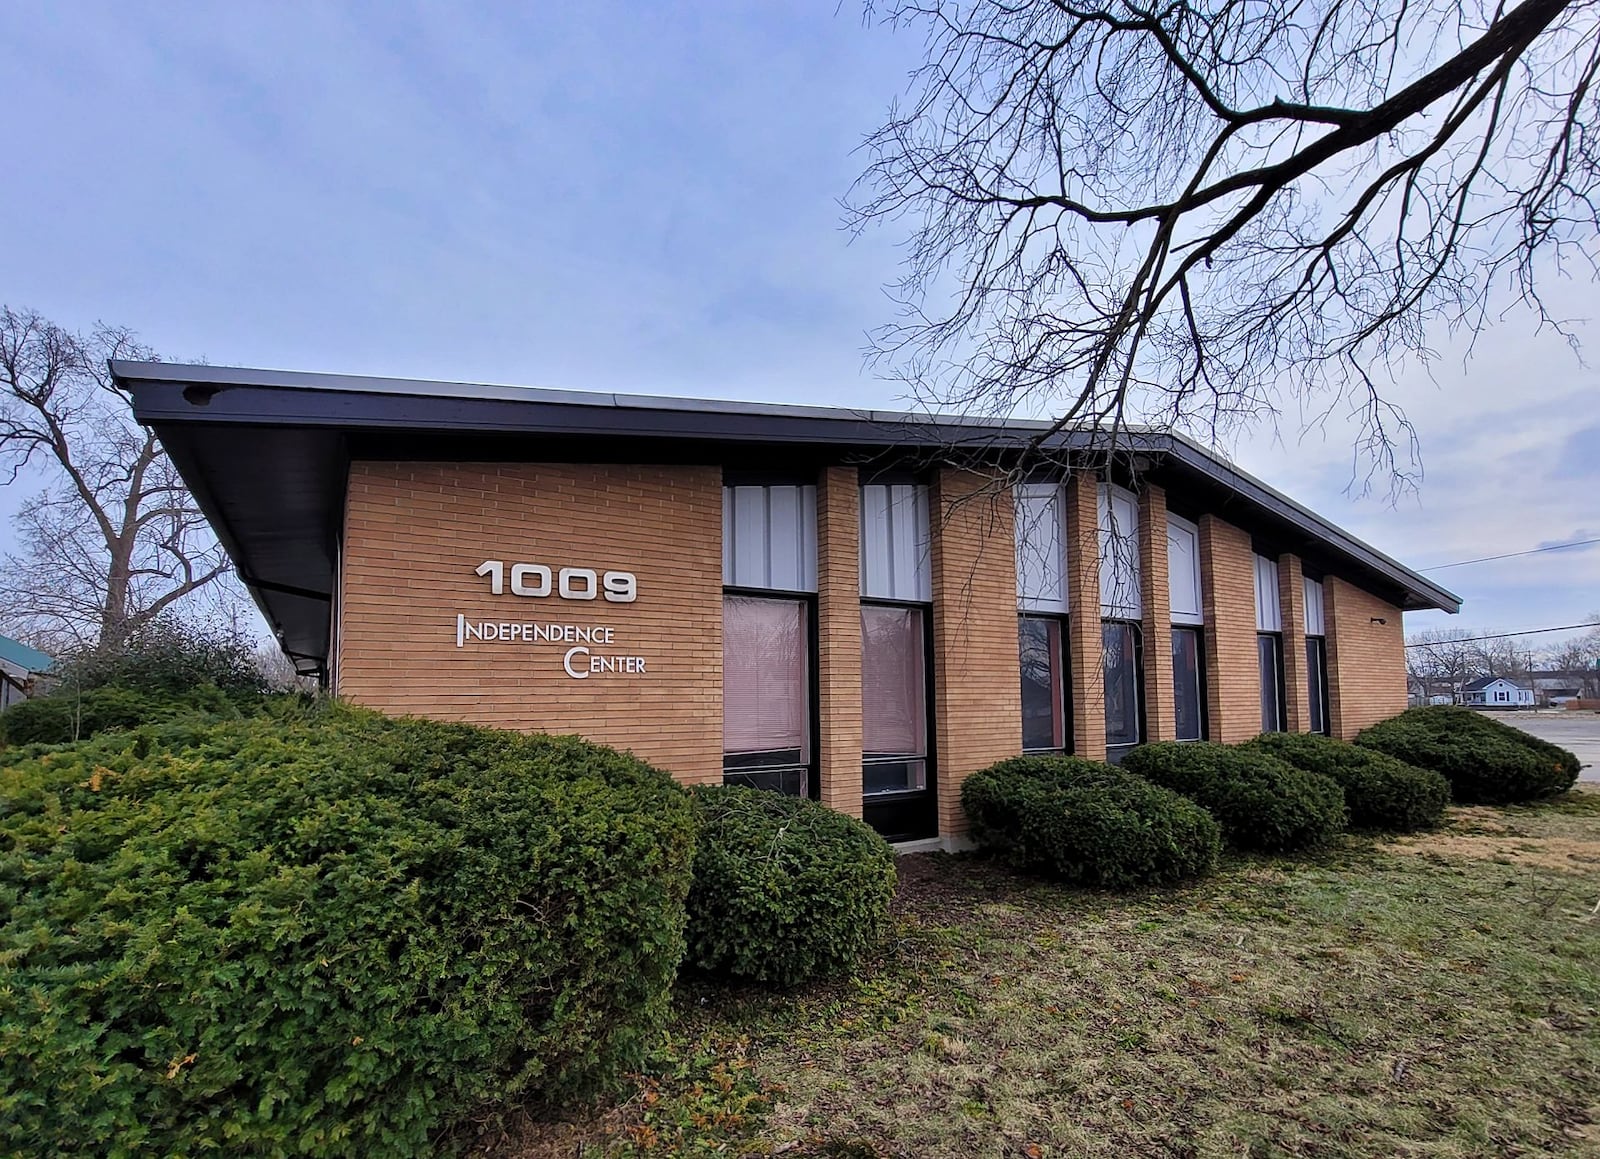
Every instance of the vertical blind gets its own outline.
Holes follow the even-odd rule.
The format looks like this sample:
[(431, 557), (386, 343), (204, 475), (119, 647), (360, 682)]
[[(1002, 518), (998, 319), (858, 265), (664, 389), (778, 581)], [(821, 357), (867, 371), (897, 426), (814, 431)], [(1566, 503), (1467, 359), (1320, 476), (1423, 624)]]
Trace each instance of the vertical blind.
[(1138, 500), (1130, 491), (1108, 484), (1099, 487), (1099, 539), (1101, 603), (1101, 617), (1116, 619), (1139, 619), (1142, 614), (1138, 536)]
[(1064, 511), (1060, 484), (1023, 484), (1015, 490), (1015, 537), (1019, 608), (1029, 611), (1068, 612), (1068, 596), (1065, 578), (1065, 554)]
[(1171, 621), (1176, 624), (1202, 624), (1204, 619), (1201, 586), (1197, 525), (1187, 520), (1169, 514), (1167, 522), (1169, 586)]
[(816, 488), (812, 486), (724, 486), (723, 491), (723, 583), (728, 586), (811, 592), (816, 591)]
[(861, 520), (860, 543), (861, 590), (863, 597), (920, 602), (931, 601), (931, 574), (928, 495), (926, 487), (918, 484), (868, 484), (861, 487)]
[(731, 754), (799, 752), (799, 763), (809, 762), (808, 650), (807, 607), (803, 601), (734, 596), (724, 598), (724, 751)]
[(1325, 636), (1324, 592), (1322, 582), (1306, 576), (1303, 580), (1304, 602), (1304, 633), (1309, 636)]
[(1258, 554), (1254, 556), (1256, 616), (1258, 632), (1282, 632), (1282, 625), (1278, 567), (1277, 561)]

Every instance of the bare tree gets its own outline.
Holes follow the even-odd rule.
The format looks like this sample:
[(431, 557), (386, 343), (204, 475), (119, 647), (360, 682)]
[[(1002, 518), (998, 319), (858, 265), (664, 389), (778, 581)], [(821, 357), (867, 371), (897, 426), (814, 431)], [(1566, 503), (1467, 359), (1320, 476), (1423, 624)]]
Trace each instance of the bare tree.
[(927, 52), (904, 103), (866, 143), (869, 161), (849, 200), (854, 226), (906, 219), (913, 228), (899, 294), (903, 317), (874, 335), (873, 355), (927, 401), (972, 412), (1048, 411), (1060, 427), (1096, 426), (1115, 436), (1130, 419), (1211, 435), (1293, 400), (1310, 424), (1347, 410), (1357, 422), (1357, 481), (1413, 482), (1419, 459), (1407, 418), (1382, 392), (1387, 375), (1407, 357), (1428, 358), (1427, 334), (1440, 325), (1477, 334), (1509, 291), (1559, 330), (1538, 289), (1550, 273), (1594, 275), (1600, 182), (1600, 5), (1594, 0), (1319, 0), (1290, 4), (1181, 0), (1150, 6), (1128, 0), (903, 0), (886, 18), (925, 30)]
[(217, 580), (228, 569), (226, 560), (189, 493), (152, 433), (133, 421), (129, 397), (109, 379), (108, 357), (153, 358), (128, 330), (100, 325), (87, 334), (73, 333), (30, 311), (0, 307), (0, 466), (13, 485), (28, 466), (42, 467), (51, 478), (46, 490), (23, 506), (17, 518), (21, 553), (8, 555), (3, 563), (6, 617), (31, 634), (74, 644), (112, 648), (174, 604)]

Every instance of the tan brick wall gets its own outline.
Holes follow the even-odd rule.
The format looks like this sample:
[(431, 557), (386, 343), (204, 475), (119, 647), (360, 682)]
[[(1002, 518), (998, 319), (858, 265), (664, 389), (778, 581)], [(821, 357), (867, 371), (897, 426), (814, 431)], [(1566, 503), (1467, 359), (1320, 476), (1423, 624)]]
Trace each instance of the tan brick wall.
[(1205, 636), (1209, 740), (1231, 743), (1247, 740), (1260, 733), (1261, 717), (1259, 663), (1257, 654), (1253, 550), (1249, 534), (1208, 513), (1198, 520)]
[(1139, 550), (1143, 615), (1145, 706), (1146, 739), (1150, 741), (1172, 740), (1176, 737), (1171, 639), (1171, 613), (1168, 564), (1167, 507), (1164, 488), (1147, 483), (1140, 495), (1139, 520)]
[(820, 472), (818, 494), (818, 667), (820, 800), (837, 810), (860, 818), (863, 812), (861, 647), (862, 641), (859, 583), (860, 479), (856, 467), (831, 467)]
[(1304, 640), (1304, 593), (1302, 563), (1296, 555), (1284, 554), (1278, 560), (1285, 694), (1285, 731), (1302, 732), (1309, 730), (1308, 684)]
[(998, 760), (1021, 753), (1021, 710), (1013, 506), (1011, 492), (985, 476), (946, 468), (940, 471), (931, 496), (932, 545), (931, 554), (939, 835), (953, 838), (968, 831), (960, 806), (960, 784), (967, 775)]
[[(382, 710), (520, 729), (572, 733), (634, 752), (686, 782), (720, 782), (722, 718), (721, 567), (721, 469), (684, 467), (358, 462), (352, 465), (346, 514), (338, 692), (353, 701)], [(597, 625), (614, 629), (613, 645), (592, 645), (594, 653), (645, 657), (643, 674), (602, 673), (575, 680), (562, 669), (567, 644), (475, 641), (457, 648), (457, 613), (473, 621)], [(516, 562), (634, 572), (640, 594), (633, 604), (509, 595), (509, 566)], [(474, 569), (490, 558), (507, 563), (507, 593), (496, 597)]]
[(1103, 686), (1104, 660), (1100, 613), (1098, 530), (1098, 480), (1092, 475), (1080, 472), (1070, 477), (1066, 489), (1066, 559), (1069, 614), (1068, 623), (1074, 753), (1089, 760), (1104, 760), (1106, 753), (1106, 730)]
[[(1364, 728), (1406, 709), (1406, 684), (1402, 614), (1399, 608), (1337, 577), (1329, 576), (1324, 581), (1326, 636), (1331, 732), (1335, 736), (1350, 740)], [(1387, 621), (1379, 625), (1374, 619)]]

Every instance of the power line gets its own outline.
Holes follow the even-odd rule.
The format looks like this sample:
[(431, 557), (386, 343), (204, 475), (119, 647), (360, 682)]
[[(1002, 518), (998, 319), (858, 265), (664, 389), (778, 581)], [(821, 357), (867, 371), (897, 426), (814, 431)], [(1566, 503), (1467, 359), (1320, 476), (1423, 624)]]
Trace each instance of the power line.
[(1428, 572), (1468, 565), (1578, 547), (1600, 544), (1600, 537), (1539, 547), (1531, 549), (1454, 562), (1418, 569), (1423, 572)]
[(1596, 628), (1600, 625), (1594, 622), (1589, 622), (1571, 625), (1543, 628), (1451, 639), (1405, 643), (1404, 648), (1441, 647), (1456, 644), (1555, 632)]

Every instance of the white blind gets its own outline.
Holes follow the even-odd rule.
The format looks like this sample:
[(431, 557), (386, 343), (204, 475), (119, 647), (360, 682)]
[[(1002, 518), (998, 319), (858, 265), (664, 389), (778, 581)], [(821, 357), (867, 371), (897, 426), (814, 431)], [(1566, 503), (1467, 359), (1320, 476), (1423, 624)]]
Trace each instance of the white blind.
[(925, 694), (925, 654), (922, 633), (923, 613), (915, 609), (868, 605), (861, 608), (862, 630), (863, 751), (867, 754), (919, 756), (926, 755)]
[(928, 488), (914, 484), (868, 484), (861, 487), (861, 592), (864, 597), (925, 602), (931, 599), (931, 575)]
[(723, 551), (723, 579), (724, 585), (788, 591), (817, 591), (816, 566), (816, 488), (812, 486), (753, 486), (724, 486)]
[(1174, 623), (1199, 625), (1204, 623), (1197, 526), (1188, 520), (1169, 514), (1167, 522), (1169, 587), (1171, 619)]
[(733, 754), (799, 751), (801, 763), (809, 760), (808, 652), (807, 607), (803, 601), (730, 596), (724, 598), (724, 753)]
[(1257, 554), (1254, 558), (1257, 631), (1262, 632), (1282, 632), (1281, 608), (1277, 561)]
[(1305, 576), (1303, 580), (1304, 600), (1304, 631), (1307, 636), (1325, 636), (1324, 590), (1322, 582)]
[(1065, 562), (1064, 508), (1060, 484), (1026, 484), (1018, 487), (1015, 494), (1016, 556), (1019, 609), (1065, 613), (1068, 609), (1068, 596), (1065, 578)]
[(1142, 615), (1138, 538), (1138, 500), (1130, 491), (1108, 484), (1101, 484), (1099, 491), (1099, 566), (1101, 597), (1101, 614), (1102, 618), (1137, 619)]

